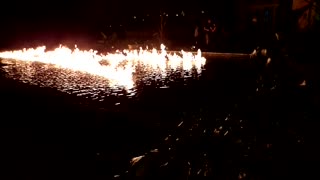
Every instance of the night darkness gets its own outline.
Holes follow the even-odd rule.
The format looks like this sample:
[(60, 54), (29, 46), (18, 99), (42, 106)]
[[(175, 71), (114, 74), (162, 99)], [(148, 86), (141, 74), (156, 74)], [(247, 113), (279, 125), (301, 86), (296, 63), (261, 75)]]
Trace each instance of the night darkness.
[[(13, 0), (2, 4), (0, 35), (0, 159), (6, 177), (1, 179), (72, 179), (133, 179), (138, 175), (149, 177), (157, 176), (178, 177), (182, 179), (195, 176), (210, 176), (216, 179), (287, 179), (316, 177), (320, 160), (319, 148), (320, 68), (318, 49), (320, 22), (316, 28), (303, 31), (296, 25), (304, 12), (293, 12), (290, 0), (271, 1), (247, 0), (199, 0), (193, 1), (111, 0), (50, 0), (46, 1), (32, 0), (27, 1)], [(137, 63), (134, 52), (115, 50), (146, 45), (158, 46), (164, 42), (169, 53), (179, 50), (195, 51), (200, 48), (206, 63), (192, 68), (192, 59), (182, 57), (177, 68), (168, 65), (171, 61), (168, 54), (160, 57), (166, 64), (150, 70), (151, 64)], [(35, 55), (34, 59), (40, 57), (40, 62), (24, 60), (19, 52), (3, 52), (9, 50), (46, 45), (48, 50), (65, 42), (70, 49), (77, 43), (80, 50), (94, 49), (100, 52), (111, 53), (110, 61), (103, 59), (93, 51), (80, 61), (61, 62), (60, 50), (52, 61), (52, 56)], [(117, 84), (113, 86), (109, 78), (115, 78), (133, 88), (129, 89)], [(162, 18), (167, 18), (163, 38), (159, 29)], [(127, 69), (126, 64), (134, 61), (135, 66)], [(63, 57), (71, 58), (69, 51), (64, 51)], [(59, 67), (59, 63), (68, 65), (69, 69)], [(214, 33), (205, 32), (208, 26)], [(108, 36), (101, 43), (102, 35)], [(209, 18), (213, 20), (213, 24), (207, 23)], [(105, 65), (115, 69), (104, 69)], [(75, 71), (81, 67), (84, 72)], [(99, 73), (108, 74), (102, 78)], [(118, 61), (120, 56), (124, 61)], [(180, 67), (186, 62), (186, 67)]]
[[(59, 39), (68, 36), (76, 35), (84, 37), (89, 37), (100, 30), (105, 24), (118, 22), (126, 24), (133, 16), (150, 14), (156, 16), (161, 10), (174, 13), (184, 11), (188, 13), (198, 13), (202, 10), (208, 10), (208, 2), (202, 1), (191, 2), (177, 1), (149, 1), (145, 0), (131, 1), (105, 1), (101, 0), (81, 1), (69, 0), (71, 1), (64, 1), (60, 0), (43, 2), (38, 0), (24, 1), (13, 0), (6, 4), (6, 9), (1, 12), (2, 21), (1, 36), (3, 46), (18, 43), (19, 41), (43, 37)], [(216, 14), (224, 18), (228, 18), (228, 16), (232, 16), (233, 7), (231, 1), (225, 2), (213, 1), (210, 10)], [(190, 24), (195, 23), (190, 21)]]

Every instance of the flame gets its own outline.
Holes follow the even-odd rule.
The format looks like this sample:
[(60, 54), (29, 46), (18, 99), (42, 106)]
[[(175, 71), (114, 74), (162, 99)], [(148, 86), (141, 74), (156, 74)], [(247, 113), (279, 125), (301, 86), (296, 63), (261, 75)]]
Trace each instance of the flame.
[[(26, 62), (38, 62), (55, 65), (56, 67), (61, 68), (69, 69), (73, 71), (79, 71), (106, 78), (110, 81), (112, 86), (123, 86), (128, 89), (132, 88), (134, 85), (133, 74), (140, 63), (154, 71), (156, 70), (163, 73), (165, 75), (166, 70), (181, 68), (184, 70), (190, 70), (195, 67), (199, 72), (207, 60), (201, 56), (201, 52), (199, 49), (196, 55), (190, 52), (181, 51), (181, 55), (167, 53), (164, 45), (161, 45), (161, 50), (159, 51), (155, 49), (150, 50), (146, 49), (117, 51), (114, 53), (98, 54), (98, 51), (92, 50), (81, 50), (76, 47), (73, 49), (60, 45), (61, 46), (51, 51), (47, 51), (45, 46), (34, 48), (11, 51), (0, 52), (0, 58), (11, 60), (18, 60)], [(108, 65), (103, 65), (101, 61), (106, 61)]]

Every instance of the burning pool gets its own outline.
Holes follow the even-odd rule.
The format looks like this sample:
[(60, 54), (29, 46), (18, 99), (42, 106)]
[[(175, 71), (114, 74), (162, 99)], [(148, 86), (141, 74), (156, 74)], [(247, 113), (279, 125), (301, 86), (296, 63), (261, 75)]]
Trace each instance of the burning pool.
[[(126, 50), (104, 55), (93, 50), (83, 51), (76, 48), (72, 49), (62, 46), (52, 51), (46, 51), (44, 47), (15, 51), (1, 52), (1, 95), (3, 124), (9, 132), (11, 141), (23, 142), (11, 147), (17, 152), (14, 156), (32, 162), (25, 166), (21, 165), (20, 170), (33, 177), (38, 176), (43, 177), (53, 173), (58, 176), (67, 174), (82, 177), (86, 174), (91, 177), (98, 176), (102, 178), (123, 176), (160, 174), (165, 175), (194, 176), (192, 175), (238, 178), (250, 177), (255, 172), (256, 158), (268, 158), (271, 145), (265, 141), (257, 143), (257, 134), (253, 115), (257, 110), (252, 100), (257, 94), (258, 90), (257, 80), (261, 74), (251, 59), (231, 60), (225, 56), (204, 58), (199, 50), (196, 54), (182, 51), (175, 54), (167, 52), (163, 45), (160, 50), (141, 49), (130, 51)], [(265, 152), (265, 155), (257, 156), (255, 152)], [(261, 148), (264, 144), (268, 144), (265, 149)]]

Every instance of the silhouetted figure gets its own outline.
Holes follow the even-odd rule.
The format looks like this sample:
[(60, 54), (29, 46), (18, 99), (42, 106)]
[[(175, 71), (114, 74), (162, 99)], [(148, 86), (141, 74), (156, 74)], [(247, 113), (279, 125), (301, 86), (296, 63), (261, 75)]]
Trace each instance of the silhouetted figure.
[(197, 20), (195, 24), (194, 35), (194, 45), (195, 47), (199, 47), (200, 45), (200, 43), (201, 39), (200, 41), (201, 33), (201, 25), (199, 21)]
[(194, 31), (194, 41), (195, 45), (198, 45), (199, 37), (199, 27), (197, 24)]
[(205, 24), (203, 31), (204, 29), (205, 40), (205, 44), (208, 49), (211, 45), (211, 42), (213, 35), (216, 31), (216, 25), (214, 24), (210, 18), (206, 21), (208, 22)]
[(260, 38), (259, 20), (257, 16), (253, 16), (250, 22), (249, 31), (249, 36), (251, 44), (251, 47), (249, 48), (255, 48), (259, 46), (260, 40), (261, 36)]

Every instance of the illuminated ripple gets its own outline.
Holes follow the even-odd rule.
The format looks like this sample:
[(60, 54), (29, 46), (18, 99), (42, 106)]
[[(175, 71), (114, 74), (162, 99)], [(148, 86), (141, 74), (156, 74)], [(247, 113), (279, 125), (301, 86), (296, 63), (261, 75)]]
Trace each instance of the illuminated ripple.
[[(2, 67), (7, 78), (16, 80), (25, 83), (42, 87), (50, 87), (69, 94), (76, 94), (77, 96), (84, 97), (94, 100), (100, 101), (104, 101), (107, 96), (122, 96), (124, 88), (123, 86), (112, 86), (107, 78), (87, 73), (60, 68), (53, 65), (36, 62), (15, 61), (11, 60), (9, 61), (11, 62)], [(140, 64), (136, 69), (133, 77), (135, 84), (142, 86), (154, 85), (156, 87), (168, 87), (178, 79), (182, 79), (186, 78), (182, 69), (171, 69), (169, 68), (165, 71), (155, 70), (151, 69), (149, 65)], [(133, 87), (135, 88), (127, 89), (125, 94), (128, 98), (135, 96), (138, 87)]]
[(150, 50), (144, 50), (142, 49), (129, 51), (129, 50), (118, 51), (112, 54), (100, 55), (94, 50), (84, 51), (77, 48), (73, 49), (62, 46), (52, 51), (47, 51), (42, 47), (12, 51), (0, 52), (0, 56), (3, 69), (7, 78), (16, 80), (24, 83), (41, 87), (49, 87), (65, 93), (96, 101), (103, 102), (102, 107), (106, 107), (106, 102), (111, 104), (118, 105), (126, 98), (132, 98), (138, 96), (146, 86), (154, 88), (167, 88), (177, 82), (182, 82), (186, 85), (188, 79), (193, 78), (197, 78), (201, 72), (206, 60), (201, 55), (200, 49), (197, 54), (181, 51), (179, 55), (167, 53), (163, 44), (160, 51), (154, 49)]
[(108, 79), (102, 78), (104, 77), (94, 76), (87, 74), (64, 69), (56, 68), (51, 65), (45, 65), (40, 63), (24, 62), (15, 62), (17, 63), (2, 67), (6, 73), (7, 78), (9, 78), (33, 85), (36, 85), (42, 87), (52, 87), (64, 92), (71, 94), (76, 94), (80, 96), (100, 97), (101, 98), (100, 94), (108, 92), (110, 88), (108, 85)]

